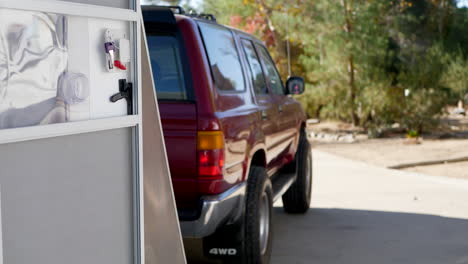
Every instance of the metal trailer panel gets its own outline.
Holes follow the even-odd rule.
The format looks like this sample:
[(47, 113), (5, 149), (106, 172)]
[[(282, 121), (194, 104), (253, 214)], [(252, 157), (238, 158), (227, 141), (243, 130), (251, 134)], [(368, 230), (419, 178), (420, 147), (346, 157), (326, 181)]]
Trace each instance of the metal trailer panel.
[(145, 241), (145, 260), (147, 264), (165, 263), (178, 264), (182, 264), (186, 263), (185, 253), (183, 245), (173, 191), (160, 118), (154, 85), (146, 40), (146, 36), (143, 28), (141, 37), (142, 53), (141, 61), (142, 71), (143, 123), (143, 143), (144, 187), (144, 219)]
[(112, 130), (0, 145), (0, 171), (3, 236), (3, 251), (5, 263), (75, 264), (95, 263), (129, 264), (134, 262), (133, 193), (134, 189), (132, 159), (133, 127)]

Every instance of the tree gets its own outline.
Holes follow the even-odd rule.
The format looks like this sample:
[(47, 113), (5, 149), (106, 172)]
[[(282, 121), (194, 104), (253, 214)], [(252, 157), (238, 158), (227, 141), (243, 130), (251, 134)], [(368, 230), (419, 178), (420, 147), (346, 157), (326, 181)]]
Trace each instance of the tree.
[[(457, 9), (455, 0), (396, 0), (386, 1), (364, 0), (341, 0), (337, 1), (321, 0), (310, 1), (300, 0), (227, 0), (223, 1), (205, 0), (204, 11), (216, 13), (220, 21), (255, 34), (267, 44), (282, 74), (283, 78), (287, 77), (287, 56), (286, 41), (291, 42), (292, 65), (293, 73), (304, 76), (308, 85), (306, 93), (298, 98), (306, 107), (310, 116), (338, 119), (369, 128), (387, 126), (397, 121), (408, 129), (421, 130), (442, 112), (448, 89), (459, 90), (465, 85), (445, 77), (447, 72), (463, 72), (465, 68), (452, 64), (463, 65), (460, 59), (454, 59), (458, 54), (453, 50), (460, 50), (460, 58), (468, 59), (468, 14), (466, 9)], [(410, 92), (411, 96), (405, 96), (405, 90)]]

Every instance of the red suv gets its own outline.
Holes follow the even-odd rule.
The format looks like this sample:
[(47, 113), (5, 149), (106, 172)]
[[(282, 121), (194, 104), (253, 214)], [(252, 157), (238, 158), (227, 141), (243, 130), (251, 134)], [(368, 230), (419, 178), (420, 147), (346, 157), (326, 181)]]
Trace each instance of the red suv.
[[(157, 94), (180, 223), (186, 247), (199, 243), (201, 256), (239, 263), (268, 263), (272, 244), (272, 203), (281, 197), (285, 211), (289, 213), (304, 213), (308, 210), (311, 196), (312, 164), (310, 147), (305, 133), (306, 115), (301, 106), (291, 95), (303, 93), (304, 81), (299, 77), (290, 77), (284, 86), (267, 49), (261, 41), (241, 31), (218, 24), (212, 15), (186, 15), (180, 7), (165, 8), (145, 5), (143, 12), (152, 68)], [(192, 247), (187, 253), (196, 255)]]

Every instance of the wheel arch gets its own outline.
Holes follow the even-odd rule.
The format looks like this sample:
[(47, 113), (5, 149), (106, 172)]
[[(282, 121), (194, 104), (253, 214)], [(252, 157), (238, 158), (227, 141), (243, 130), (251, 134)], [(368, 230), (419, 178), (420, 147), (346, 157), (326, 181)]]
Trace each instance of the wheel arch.
[(266, 154), (264, 149), (258, 149), (253, 155), (250, 162), (251, 166), (253, 165), (262, 167), (266, 167)]
[(258, 166), (266, 168), (267, 166), (267, 161), (266, 152), (263, 146), (256, 146), (258, 147), (251, 150), (249, 157), (247, 160), (246, 169), (244, 175), (244, 181), (247, 181), (248, 179), (251, 166)]

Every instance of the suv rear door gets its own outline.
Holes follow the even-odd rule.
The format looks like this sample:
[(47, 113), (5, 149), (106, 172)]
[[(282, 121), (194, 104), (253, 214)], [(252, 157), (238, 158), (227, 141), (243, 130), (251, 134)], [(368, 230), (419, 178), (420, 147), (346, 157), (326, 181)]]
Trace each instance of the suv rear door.
[(285, 89), (282, 81), (274, 63), (269, 54), (268, 50), (262, 45), (255, 44), (266, 75), (266, 81), (275, 100), (275, 105), (278, 114), (276, 121), (278, 132), (275, 137), (278, 145), (278, 162), (282, 163), (284, 158), (288, 153), (290, 148), (296, 137), (296, 124), (295, 109), (291, 105), (294, 101), (285, 94)]
[(257, 104), (261, 112), (262, 128), (265, 138), (265, 143), (267, 150), (267, 161), (269, 165), (275, 159), (278, 154), (277, 142), (274, 139), (278, 129), (276, 121), (278, 116), (278, 112), (275, 104), (275, 100), (270, 91), (267, 85), (264, 72), (258, 55), (255, 49), (254, 44), (250, 39), (241, 38), (243, 49), (246, 56), (252, 81), (253, 89)]

